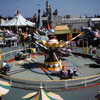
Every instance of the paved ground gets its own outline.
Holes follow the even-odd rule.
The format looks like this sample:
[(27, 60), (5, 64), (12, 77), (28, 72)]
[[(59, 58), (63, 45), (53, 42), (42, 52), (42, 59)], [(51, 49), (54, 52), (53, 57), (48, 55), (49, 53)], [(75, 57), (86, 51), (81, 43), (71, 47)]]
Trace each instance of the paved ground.
[[(95, 94), (96, 96), (99, 90), (100, 92), (100, 86), (96, 86), (96, 87), (84, 89), (82, 90), (68, 91), (55, 92), (53, 92), (58, 94), (65, 100), (95, 100)], [(29, 93), (34, 92), (34, 89), (33, 91), (20, 89), (14, 88), (13, 87), (7, 95), (3, 96), (3, 100), (21, 100), (19, 99)]]
[[(43, 62), (44, 60), (44, 56), (39, 56), (41, 55), (37, 56), (36, 58), (27, 58), (27, 60), (20, 60), (12, 62), (12, 67), (9, 73), (7, 74), (10, 76), (16, 77), (17, 78), (30, 79), (35, 80), (33, 79), (38, 80), (52, 80), (50, 79), (56, 80), (57, 78), (57, 80), (61, 78), (57, 76), (55, 76), (49, 75), (48, 77), (48, 75), (44, 73), (45, 74), (36, 73), (30, 70), (29, 67), (36, 62)], [(97, 74), (100, 73), (100, 71), (97, 69), (100, 69), (100, 66), (96, 66), (98, 65), (95, 63), (96, 62), (88, 58), (86, 58), (79, 56), (71, 55), (73, 56), (66, 57), (62, 57), (63, 60), (68, 61), (74, 64), (78, 67), (78, 72), (80, 75), (75, 78), (80, 77), (84, 77)]]

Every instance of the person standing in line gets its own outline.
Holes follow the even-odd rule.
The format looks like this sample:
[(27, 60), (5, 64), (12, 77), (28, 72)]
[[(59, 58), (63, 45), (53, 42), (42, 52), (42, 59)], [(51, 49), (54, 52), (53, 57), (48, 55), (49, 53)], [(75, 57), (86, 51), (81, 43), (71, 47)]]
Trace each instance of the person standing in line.
[(88, 53), (89, 52), (91, 55), (92, 53), (93, 48), (92, 45), (90, 45)]
[(96, 54), (96, 47), (94, 47), (92, 51), (93, 54)]
[(92, 51), (93, 57), (94, 58), (96, 58), (96, 47), (94, 47)]

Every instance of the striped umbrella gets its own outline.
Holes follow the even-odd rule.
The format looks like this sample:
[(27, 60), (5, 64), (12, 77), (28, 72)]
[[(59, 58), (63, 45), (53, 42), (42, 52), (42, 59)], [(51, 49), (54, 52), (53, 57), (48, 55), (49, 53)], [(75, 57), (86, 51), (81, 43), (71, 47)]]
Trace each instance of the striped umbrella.
[(21, 98), (23, 99), (20, 100), (65, 100), (63, 99), (57, 94), (50, 92), (45, 92), (42, 88), (37, 92), (30, 93), (28, 94)]
[(0, 79), (0, 98), (2, 95), (6, 95), (9, 91), (11, 87), (9, 83), (4, 81), (1, 81)]

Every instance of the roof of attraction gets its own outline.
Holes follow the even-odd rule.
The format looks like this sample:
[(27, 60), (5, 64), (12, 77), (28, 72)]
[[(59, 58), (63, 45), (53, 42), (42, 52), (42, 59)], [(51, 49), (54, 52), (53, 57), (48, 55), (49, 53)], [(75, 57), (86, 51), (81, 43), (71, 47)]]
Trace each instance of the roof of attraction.
[(70, 33), (70, 29), (65, 25), (57, 25), (59, 26), (55, 26), (54, 31), (55, 29), (55, 34), (66, 34)]

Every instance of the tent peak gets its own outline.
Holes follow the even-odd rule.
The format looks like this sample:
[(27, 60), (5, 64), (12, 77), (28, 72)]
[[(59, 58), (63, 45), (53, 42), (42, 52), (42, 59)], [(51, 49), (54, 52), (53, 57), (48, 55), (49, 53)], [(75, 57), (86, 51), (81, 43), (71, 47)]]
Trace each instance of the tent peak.
[(43, 89), (43, 86), (41, 84), (40, 89)]
[(19, 8), (17, 11), (17, 15), (21, 14), (20, 13)]

